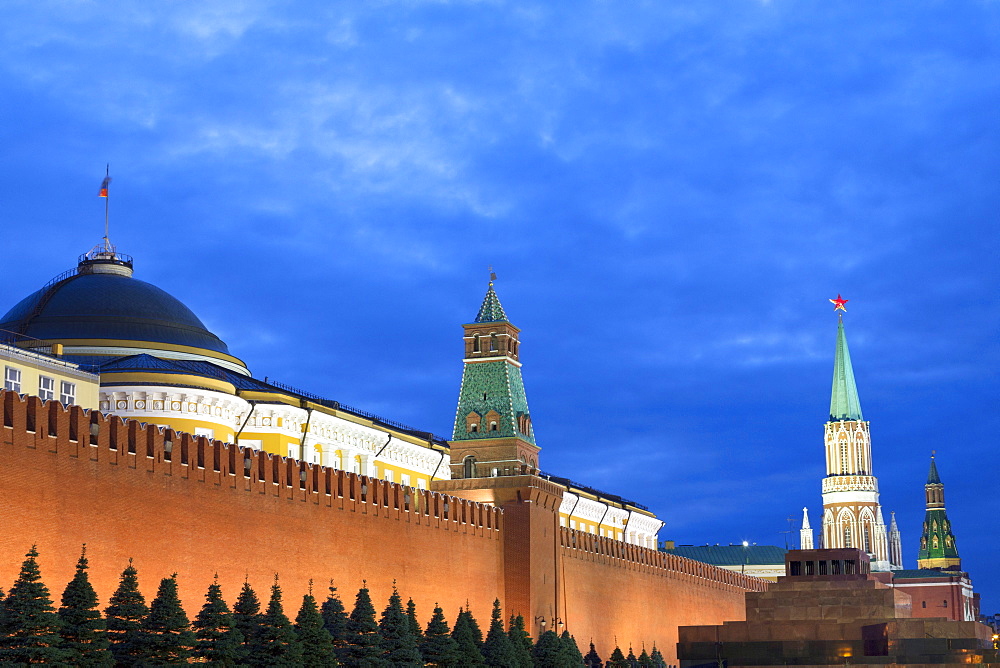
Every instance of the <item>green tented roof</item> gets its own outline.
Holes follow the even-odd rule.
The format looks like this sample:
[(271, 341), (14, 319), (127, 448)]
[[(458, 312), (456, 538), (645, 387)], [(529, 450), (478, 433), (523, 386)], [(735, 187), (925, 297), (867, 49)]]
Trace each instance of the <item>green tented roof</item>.
[(941, 484), (941, 480), (936, 466), (934, 457), (932, 455), (930, 463), (930, 466), (927, 484)]
[(475, 320), (476, 323), (500, 322), (508, 322), (507, 317), (491, 282)]
[(864, 420), (863, 416), (842, 320), (838, 324), (838, 330), (830, 409), (830, 421)]

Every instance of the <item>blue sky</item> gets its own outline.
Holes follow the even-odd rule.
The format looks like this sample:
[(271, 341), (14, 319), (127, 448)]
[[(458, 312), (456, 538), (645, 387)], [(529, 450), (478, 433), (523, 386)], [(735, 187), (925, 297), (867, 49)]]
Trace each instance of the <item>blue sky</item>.
[(522, 330), (524, 374), (544, 469), (648, 504), (668, 523), (660, 537), (684, 542), (784, 544), (787, 519), (808, 506), (817, 525), (836, 321), (827, 299), (841, 293), (850, 300), (845, 321), (886, 512), (897, 511), (908, 566), (914, 567), (929, 454), (935, 448), (961, 553), (989, 612), (1000, 610), (998, 479), (998, 212), (1000, 208), (1000, 6), (999, 2), (817, 3), (773, 2), (574, 2), (163, 3), (13, 2), (0, 29), (0, 98), (3, 102), (3, 302), (10, 305), (74, 263), (102, 235), (103, 203), (96, 196), (106, 161), (112, 163), (112, 240), (136, 258), (136, 274), (186, 302), (256, 373), (450, 437), (461, 371), (460, 325), (475, 316), (492, 264), (506, 312)]

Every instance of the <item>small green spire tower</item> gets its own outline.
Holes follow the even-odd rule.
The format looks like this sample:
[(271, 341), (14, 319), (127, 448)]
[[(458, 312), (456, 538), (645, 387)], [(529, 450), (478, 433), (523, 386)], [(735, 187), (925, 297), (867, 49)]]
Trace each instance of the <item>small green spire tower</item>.
[(936, 466), (934, 453), (932, 453), (927, 483), (925, 484), (926, 510), (918, 558), (918, 568), (929, 569), (961, 570), (961, 564), (954, 535), (946, 513), (944, 501), (944, 488)]
[(486, 294), (474, 322), (464, 325), (464, 368), (451, 444), (452, 478), (471, 478), (497, 475), (510, 475), (537, 470), (539, 449), (535, 443), (529, 410), (521, 374), (519, 329), (510, 323), (497, 295), (491, 278)]

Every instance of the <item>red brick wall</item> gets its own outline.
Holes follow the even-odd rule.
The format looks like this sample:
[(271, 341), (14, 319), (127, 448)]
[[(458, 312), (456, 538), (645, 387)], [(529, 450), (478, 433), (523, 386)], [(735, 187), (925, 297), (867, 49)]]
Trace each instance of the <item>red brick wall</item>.
[(615, 638), (625, 654), (630, 645), (638, 656), (643, 646), (650, 652), (654, 642), (669, 663), (675, 663), (679, 625), (721, 624), (725, 620), (745, 620), (745, 592), (766, 590), (768, 582), (706, 564), (578, 531), (562, 528), (560, 532), (560, 567), (563, 585), (562, 620), (585, 653), (592, 638), (601, 657), (607, 660), (615, 647)]
[[(715, 624), (744, 618), (743, 592), (765, 589), (766, 582), (676, 556), (558, 527), (558, 497), (551, 483), (535, 477), (493, 479), (494, 490), (458, 490), (476, 481), (452, 481), (454, 492), (474, 496), (477, 500), (418, 490), (133, 422), (0, 391), (3, 413), (0, 450), (0, 587), (9, 587), (28, 548), (37, 543), (43, 576), (56, 601), (70, 578), (82, 543), (88, 544), (92, 581), (105, 606), (129, 557), (134, 558), (144, 593), (151, 599), (161, 578), (177, 571), (181, 597), (193, 617), (215, 572), (231, 604), (246, 576), (265, 601), (275, 572), (280, 574), (287, 612), (293, 616), (312, 577), (318, 597), (325, 597), (327, 580), (333, 576), (348, 609), (365, 578), (377, 608), (383, 608), (395, 579), (403, 597), (413, 597), (425, 625), (436, 602), (441, 604), (450, 620), (467, 601), (485, 628), (494, 597), (506, 604), (505, 587), (512, 586), (510, 605), (527, 608), (526, 621), (536, 636), (535, 616), (545, 616), (552, 630), (560, 618), (585, 651), (592, 637), (604, 659), (610, 655), (616, 635), (623, 649), (657, 646), (672, 661), (679, 625)], [(510, 518), (492, 504), (476, 502), (489, 498), (510, 509)]]
[[(327, 582), (333, 576), (348, 610), (365, 577), (377, 609), (384, 607), (395, 578), (402, 596), (414, 598), (422, 624), (429, 619), (434, 602), (440, 603), (451, 620), (467, 600), (480, 620), (487, 620), (494, 597), (503, 598), (502, 512), (492, 507), (273, 456), (87, 411), (2, 391), (3, 425), (0, 435), (0, 519), (0, 587), (9, 588), (29, 547), (38, 544), (43, 578), (57, 601), (70, 578), (82, 544), (87, 542), (91, 578), (104, 607), (130, 557), (134, 558), (143, 592), (151, 600), (161, 578), (177, 571), (182, 599), (192, 617), (204, 601), (204, 594), (216, 571), (230, 605), (247, 575), (265, 603), (275, 571), (279, 573), (287, 612), (293, 617), (312, 577), (318, 598), (325, 598)], [(244, 476), (244, 458), (251, 459), (250, 478)], [(164, 453), (164, 438), (172, 440), (172, 453)], [(96, 438), (91, 438), (91, 423), (99, 425)], [(444, 500), (449, 502), (448, 518), (444, 518)], [(407, 508), (405, 492), (414, 494)]]

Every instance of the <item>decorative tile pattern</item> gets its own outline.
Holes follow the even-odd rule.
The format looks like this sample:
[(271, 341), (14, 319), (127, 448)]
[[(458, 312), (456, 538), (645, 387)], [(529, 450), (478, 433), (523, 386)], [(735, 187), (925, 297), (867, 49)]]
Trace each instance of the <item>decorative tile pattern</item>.
[[(518, 437), (534, 445), (533, 429), (529, 425), (527, 434), (518, 433), (518, 417), (530, 415), (523, 384), (520, 368), (503, 359), (497, 361), (465, 363), (452, 439), (454, 441), (504, 437)], [(500, 415), (496, 431), (490, 431), (490, 425), (480, 423), (477, 432), (469, 432), (466, 418), (472, 411), (484, 417), (491, 410)]]
[(508, 322), (507, 317), (495, 291), (491, 282), (480, 309), (475, 320), (476, 323), (498, 322)]

